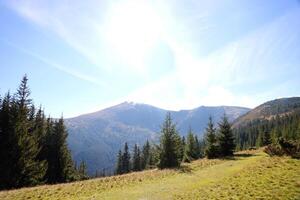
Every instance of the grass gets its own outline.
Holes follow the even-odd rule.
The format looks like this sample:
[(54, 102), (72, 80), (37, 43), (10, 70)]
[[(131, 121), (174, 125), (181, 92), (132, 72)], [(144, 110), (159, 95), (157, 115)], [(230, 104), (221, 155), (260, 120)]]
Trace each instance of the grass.
[(300, 199), (300, 160), (292, 159), (288, 157), (270, 157), (260, 151), (252, 151), (250, 152), (239, 152), (233, 159), (219, 160), (221, 159), (209, 160), (205, 159), (196, 161), (189, 164), (184, 164), (180, 169), (174, 170), (151, 170), (119, 176), (89, 180), (85, 181), (66, 184), (50, 185), (6, 191), (0, 192), (0, 200), (48, 199), (51, 200), (57, 199), (64, 200), (78, 199), (82, 200), (91, 199), (139, 199), (143, 200), (150, 199), (281, 199)]

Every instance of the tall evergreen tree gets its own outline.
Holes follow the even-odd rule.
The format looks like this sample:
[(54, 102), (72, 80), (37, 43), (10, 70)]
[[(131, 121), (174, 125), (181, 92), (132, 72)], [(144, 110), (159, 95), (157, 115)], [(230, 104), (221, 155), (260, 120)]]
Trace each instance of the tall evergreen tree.
[(182, 136), (181, 141), (180, 151), (180, 155), (181, 161), (185, 162), (186, 161), (185, 152), (186, 145), (186, 141), (184, 136)]
[(198, 159), (202, 157), (202, 151), (201, 142), (199, 140), (197, 135), (195, 135), (195, 147), (196, 145), (195, 150), (196, 159)]
[(224, 113), (224, 115), (221, 122), (219, 124), (219, 135), (218, 139), (219, 139), (220, 150), (220, 154), (223, 156), (232, 156), (236, 146), (235, 143), (234, 139), (235, 139), (232, 131), (231, 126), (226, 115)]
[(269, 131), (265, 131), (263, 141), (263, 145), (265, 145), (263, 146), (268, 145), (272, 143), (271, 138), (271, 136)]
[(48, 146), (48, 154), (47, 158), (48, 164), (48, 170), (46, 176), (49, 183), (69, 182), (76, 179), (75, 174), (75, 170), (73, 162), (71, 158), (70, 150), (68, 150), (66, 141), (67, 137), (67, 133), (64, 124), (63, 117), (54, 123), (49, 119), (47, 130), (47, 137), (46, 135)]
[(122, 152), (123, 151), (119, 150), (117, 158), (116, 170), (116, 174), (122, 174), (124, 170), (123, 169), (123, 157)]
[(124, 146), (124, 151), (122, 157), (122, 165), (123, 173), (127, 173), (130, 172), (130, 155), (128, 146), (127, 141)]
[(174, 124), (173, 124), (170, 113), (168, 113), (162, 126), (161, 131), (162, 136), (161, 134), (159, 149), (159, 156), (158, 167), (161, 168), (179, 167), (181, 161), (180, 152), (181, 140), (176, 129), (176, 125)]
[[(66, 131), (64, 127), (62, 119), (54, 125), (51, 119), (46, 121), (44, 114), (41, 108), (36, 110), (30, 98), (30, 91), (27, 84), (28, 80), (26, 74), (22, 80), (20, 85), (15, 95), (12, 98), (9, 93), (0, 101), (0, 185), (0, 189), (16, 188), (26, 186), (32, 186), (46, 182), (50, 183), (61, 182), (72, 180), (68, 174), (65, 166), (69, 166), (72, 161), (66, 145)], [(64, 178), (57, 180), (57, 174), (58, 165), (64, 169)]]
[(209, 158), (214, 158), (218, 157), (219, 153), (219, 148), (217, 140), (216, 132), (216, 128), (214, 126), (212, 119), (212, 117), (209, 117), (209, 121), (206, 128), (205, 139), (205, 155)]
[(13, 104), (13, 114), (14, 132), (16, 140), (15, 149), (16, 155), (15, 153), (12, 159), (15, 163), (13, 179), (15, 178), (15, 187), (29, 186), (38, 184), (43, 178), (46, 170), (45, 161), (38, 161), (37, 157), (39, 153), (39, 149), (38, 144), (34, 136), (30, 131), (32, 129), (32, 125), (29, 120), (30, 118), (30, 109), (32, 101), (29, 97), (30, 95), (30, 91), (27, 84), (28, 80), (26, 74), (22, 80), (18, 90), (16, 94), (15, 101), (11, 104)]
[(0, 161), (1, 159), (0, 166), (0, 189), (10, 188), (15, 186), (15, 179), (11, 179), (13, 178), (14, 170), (14, 160), (16, 160), (16, 154), (15, 147), (16, 139), (13, 128), (12, 120), (11, 101), (11, 97), (9, 93), (8, 92), (4, 98), (3, 97), (2, 103), (0, 109)]
[(195, 159), (197, 159), (196, 151), (196, 147), (195, 138), (193, 133), (190, 127), (188, 134), (187, 135), (186, 145), (185, 146), (184, 161), (189, 162)]
[(150, 153), (151, 153), (150, 151), (151, 149), (149, 141), (147, 140), (145, 144), (143, 145), (141, 159), (141, 168), (144, 169), (148, 168), (150, 164), (150, 155), (151, 157)]
[(139, 148), (136, 143), (134, 146), (133, 158), (132, 163), (132, 170), (135, 171), (140, 171), (141, 169), (141, 165), (140, 150)]
[(82, 160), (79, 166), (78, 171), (80, 179), (81, 180), (83, 180), (88, 179), (87, 170), (86, 164), (84, 160)]

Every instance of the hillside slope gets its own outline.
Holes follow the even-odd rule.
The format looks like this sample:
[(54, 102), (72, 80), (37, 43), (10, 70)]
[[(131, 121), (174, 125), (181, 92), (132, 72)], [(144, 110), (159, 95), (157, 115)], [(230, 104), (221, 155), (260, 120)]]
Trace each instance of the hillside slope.
[(292, 97), (290, 98), (283, 98), (270, 101), (266, 102), (255, 108), (250, 111), (244, 115), (241, 116), (234, 121), (234, 127), (238, 127), (238, 126), (246, 124), (246, 123), (251, 121), (260, 119), (264, 119), (268, 120), (277, 115), (282, 115), (286, 114), (300, 110), (300, 97)]
[(231, 121), (250, 110), (247, 108), (223, 106), (217, 107), (208, 107), (202, 106), (198, 108), (190, 110), (173, 111), (169, 111), (149, 105), (124, 102), (124, 103), (96, 112), (65, 120), (69, 132), (68, 143), (74, 158), (79, 164), (81, 160), (86, 160), (89, 174), (94, 175), (96, 170), (101, 170), (104, 168), (108, 171), (114, 170), (116, 155), (119, 149), (123, 147), (124, 142), (128, 142), (131, 147), (136, 143), (142, 145), (146, 140), (157, 141), (159, 137), (159, 130), (167, 112), (171, 112), (172, 117), (177, 124), (178, 129), (181, 135), (185, 135), (190, 126), (200, 137), (208, 121), (208, 117), (212, 116), (216, 122), (226, 113)]
[(72, 183), (38, 187), (7, 191), (0, 192), (0, 199), (4, 200), (39, 199), (63, 200), (72, 199), (76, 200), (91, 199), (131, 199), (220, 199), (300, 199), (300, 160), (292, 159), (288, 157), (270, 157), (260, 151), (253, 151), (251, 152), (242, 152), (236, 155), (235, 159), (225, 160), (199, 160), (185, 165), (179, 170), (152, 170), (124, 175)]

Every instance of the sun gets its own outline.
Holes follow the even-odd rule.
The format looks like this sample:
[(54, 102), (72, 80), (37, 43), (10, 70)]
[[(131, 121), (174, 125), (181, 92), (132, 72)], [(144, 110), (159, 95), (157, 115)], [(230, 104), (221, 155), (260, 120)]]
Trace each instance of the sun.
[(142, 70), (143, 64), (145, 57), (153, 47), (160, 38), (162, 33), (162, 21), (160, 17), (151, 4), (147, 3), (146, 1), (140, 0), (130, 0), (117, 3), (113, 5), (108, 13), (105, 30), (106, 34), (106, 38), (113, 50), (120, 58), (133, 68), (137, 70)]

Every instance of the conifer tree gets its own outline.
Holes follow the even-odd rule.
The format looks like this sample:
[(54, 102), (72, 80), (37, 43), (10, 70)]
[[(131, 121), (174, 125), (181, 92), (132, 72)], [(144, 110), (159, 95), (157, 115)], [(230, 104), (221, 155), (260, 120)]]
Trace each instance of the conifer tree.
[(123, 151), (119, 150), (117, 158), (116, 170), (116, 174), (122, 174), (124, 170), (123, 169), (123, 157), (122, 152)]
[(148, 168), (150, 164), (150, 148), (151, 148), (148, 139), (144, 145), (143, 144), (141, 159), (141, 168), (144, 169)]
[(196, 151), (196, 147), (195, 138), (193, 133), (191, 129), (192, 128), (190, 128), (188, 133), (187, 136), (185, 148), (184, 159), (185, 162), (189, 162), (197, 158)]
[[(27, 76), (25, 75), (22, 80), (16, 94), (12, 97), (8, 94), (0, 102), (0, 176), (0, 189), (16, 188), (26, 186), (32, 186), (46, 182), (51, 183), (74, 180), (67, 171), (74, 172), (73, 166), (68, 170), (66, 166), (72, 165), (72, 160), (66, 144), (66, 131), (64, 127), (62, 118), (55, 126), (49, 118), (46, 122), (44, 114), (40, 107), (37, 111), (30, 98), (30, 91), (27, 84)], [(57, 179), (58, 168), (64, 168), (63, 173), (64, 178)]]
[(229, 124), (228, 119), (226, 115), (224, 113), (224, 115), (221, 122), (219, 124), (219, 137), (218, 137), (220, 148), (220, 154), (223, 156), (232, 156), (235, 149), (234, 135), (233, 134), (230, 123)]
[(32, 128), (32, 125), (29, 120), (30, 116), (31, 99), (29, 99), (30, 92), (27, 83), (28, 80), (26, 74), (22, 80), (18, 90), (16, 94), (15, 101), (12, 103), (13, 111), (14, 134), (16, 139), (15, 148), (16, 155), (15, 153), (12, 159), (15, 163), (14, 173), (12, 179), (15, 179), (15, 187), (19, 187), (26, 186), (36, 185), (41, 182), (45, 174), (46, 166), (44, 161), (38, 161), (37, 157), (39, 153), (39, 149), (37, 141), (33, 134), (29, 132)]
[(16, 138), (13, 131), (12, 117), (11, 106), (11, 97), (9, 93), (7, 93), (5, 97), (3, 99), (1, 103), (0, 112), (0, 161), (1, 159), (0, 166), (0, 189), (10, 188), (15, 186), (15, 182), (14, 184), (15, 179), (12, 179), (14, 171), (12, 166), (13, 166), (14, 162), (13, 158), (15, 158), (17, 153), (14, 148), (15, 142), (16, 142)]
[(63, 118), (58, 119), (60, 120), (54, 122), (54, 123), (50, 120), (48, 120), (47, 134), (48, 152), (47, 161), (49, 166), (47, 172), (46, 176), (49, 183), (53, 183), (68, 182), (76, 179), (75, 174), (75, 170), (73, 162), (71, 158), (70, 151), (68, 150), (66, 140), (67, 136), (66, 127), (65, 129)]
[(79, 166), (78, 171), (80, 178), (80, 180), (83, 180), (88, 179), (87, 171), (86, 166), (86, 164), (84, 160), (82, 160)]
[(263, 140), (263, 145), (268, 145), (272, 143), (271, 138), (270, 132), (269, 131), (265, 131), (264, 137)]
[(141, 169), (141, 163), (140, 154), (140, 150), (138, 146), (137, 145), (136, 143), (134, 146), (133, 158), (132, 163), (132, 170), (135, 171), (140, 171)]
[(202, 157), (201, 143), (200, 142), (196, 134), (195, 137), (195, 144), (196, 146), (195, 151), (196, 159), (198, 159)]
[(161, 130), (161, 134), (162, 134), (160, 139), (158, 165), (159, 168), (163, 168), (178, 167), (180, 164), (181, 159), (180, 154), (181, 139), (177, 132), (175, 123), (173, 124), (170, 113), (168, 113), (162, 126)]
[(215, 130), (214, 125), (211, 117), (209, 117), (209, 121), (206, 128), (205, 139), (205, 146), (206, 144), (205, 151), (205, 155), (209, 158), (214, 158), (218, 157), (219, 153), (219, 148), (217, 140), (216, 132), (216, 128)]
[(130, 172), (130, 155), (127, 142), (126, 142), (124, 146), (124, 152), (122, 156), (122, 169), (123, 173), (127, 173)]

